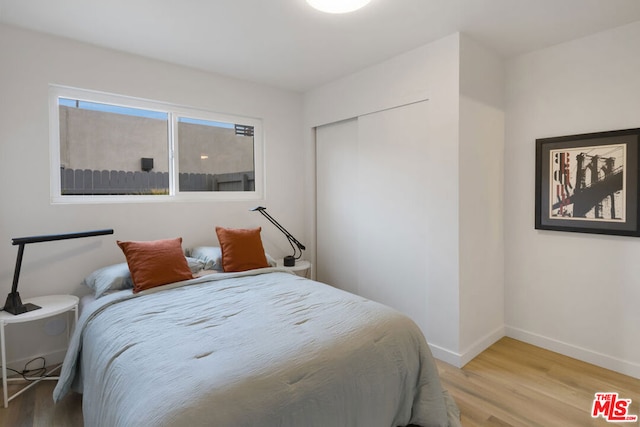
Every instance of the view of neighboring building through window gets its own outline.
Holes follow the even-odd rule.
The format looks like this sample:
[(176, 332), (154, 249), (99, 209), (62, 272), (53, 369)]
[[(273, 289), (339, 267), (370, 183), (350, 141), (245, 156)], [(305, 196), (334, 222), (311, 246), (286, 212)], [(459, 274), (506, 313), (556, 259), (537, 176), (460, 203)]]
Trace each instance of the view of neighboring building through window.
[(238, 125), (227, 123), (193, 119), (185, 117), (178, 117), (179, 165), (180, 172), (179, 191), (252, 191), (254, 179), (253, 133), (247, 135), (238, 129)]
[[(74, 99), (59, 98), (61, 191), (62, 195), (80, 195), (169, 194), (169, 158), (168, 113), (117, 106)], [(148, 175), (152, 171), (141, 171), (141, 158), (153, 158), (153, 182), (143, 182), (142, 175)]]
[(218, 194), (225, 198), (236, 193), (242, 193), (244, 198), (259, 198), (262, 179), (259, 159), (261, 155), (261, 139), (256, 131), (259, 121), (129, 98), (59, 88), (52, 93), (57, 119), (57, 138), (52, 138), (53, 149), (59, 154), (59, 178), (52, 175), (52, 194), (54, 199), (85, 198), (99, 199), (108, 196), (112, 199), (127, 198), (134, 196), (162, 196), (177, 197), (189, 195)]

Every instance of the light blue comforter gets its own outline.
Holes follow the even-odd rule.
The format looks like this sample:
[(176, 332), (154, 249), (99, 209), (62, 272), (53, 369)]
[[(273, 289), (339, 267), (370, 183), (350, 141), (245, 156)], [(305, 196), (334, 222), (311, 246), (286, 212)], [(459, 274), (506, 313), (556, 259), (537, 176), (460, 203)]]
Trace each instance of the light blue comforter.
[(54, 395), (57, 402), (72, 388), (83, 393), (83, 412), (86, 426), (173, 426), (392, 427), (411, 423), (423, 426), (458, 425), (457, 408), (441, 387), (433, 358), (419, 328), (407, 317), (385, 306), (322, 284), (271, 268), (240, 274), (215, 274), (133, 295), (129, 290), (101, 297), (84, 310), (71, 341)]

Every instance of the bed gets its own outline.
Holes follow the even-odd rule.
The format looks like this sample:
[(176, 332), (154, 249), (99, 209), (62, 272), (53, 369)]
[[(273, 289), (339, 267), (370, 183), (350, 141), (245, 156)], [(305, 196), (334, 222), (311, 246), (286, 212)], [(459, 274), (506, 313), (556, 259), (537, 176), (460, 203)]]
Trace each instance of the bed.
[(72, 390), (83, 393), (83, 413), (86, 426), (255, 426), (388, 427), (412, 425), (425, 426), (459, 426), (459, 416), (454, 402), (441, 387), (433, 358), (420, 330), (409, 318), (386, 306), (274, 267), (270, 267), (235, 273), (215, 273), (138, 292), (126, 289), (103, 295), (84, 307), (69, 347), (54, 394), (56, 402)]

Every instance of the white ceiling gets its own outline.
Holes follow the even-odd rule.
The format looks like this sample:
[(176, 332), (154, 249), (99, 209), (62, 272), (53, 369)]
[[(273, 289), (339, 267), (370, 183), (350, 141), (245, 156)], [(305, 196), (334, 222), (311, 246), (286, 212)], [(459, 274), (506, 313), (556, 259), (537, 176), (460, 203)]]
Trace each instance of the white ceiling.
[(614, 27), (640, 20), (640, 0), (374, 0), (364, 9), (350, 14), (330, 15), (313, 10), (302, 0), (0, 0), (0, 22), (66, 37), (118, 50), (283, 88), (304, 91), (458, 31), (464, 32), (506, 57), (548, 46)]

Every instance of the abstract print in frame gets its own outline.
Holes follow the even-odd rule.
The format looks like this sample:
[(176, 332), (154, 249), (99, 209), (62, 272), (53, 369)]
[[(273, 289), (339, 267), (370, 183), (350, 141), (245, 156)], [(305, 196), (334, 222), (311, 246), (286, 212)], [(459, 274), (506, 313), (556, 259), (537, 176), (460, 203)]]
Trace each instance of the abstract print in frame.
[(536, 200), (535, 229), (633, 236), (639, 236), (638, 213), (640, 209), (638, 193), (639, 183), (638, 165), (639, 161), (640, 129), (629, 129), (625, 130), (536, 139)]

